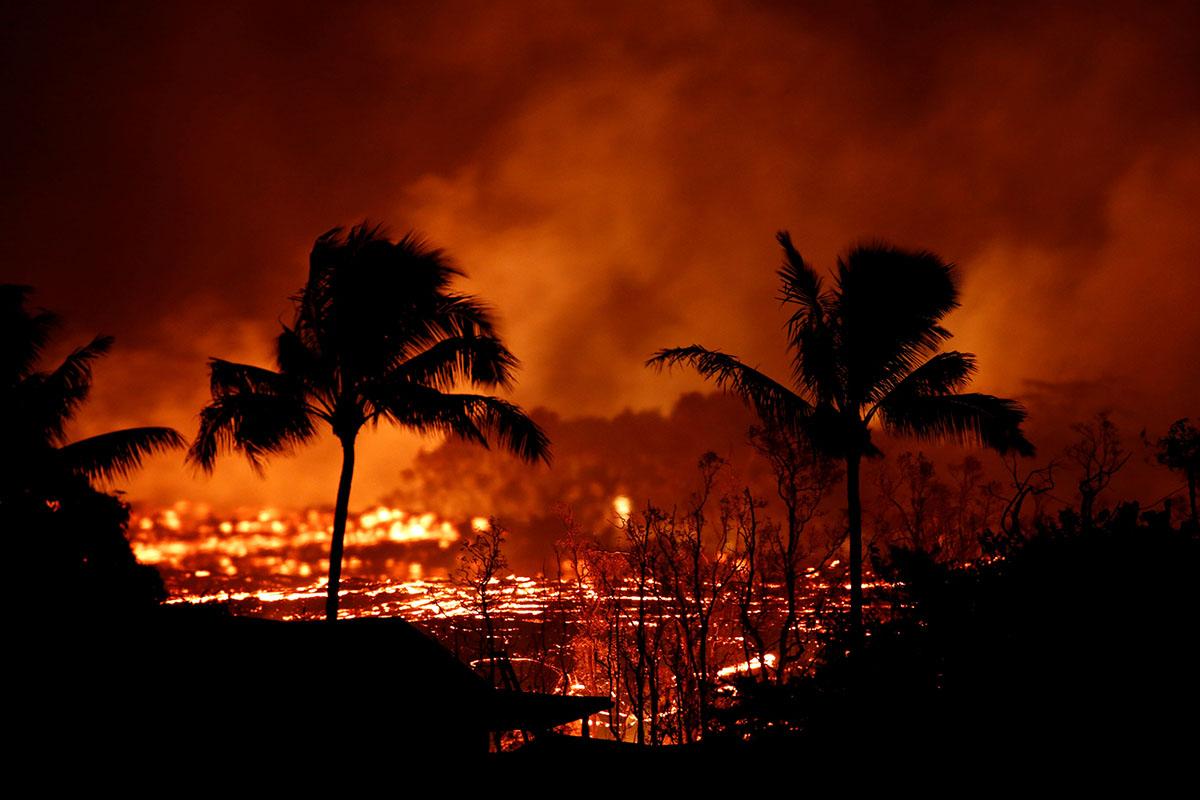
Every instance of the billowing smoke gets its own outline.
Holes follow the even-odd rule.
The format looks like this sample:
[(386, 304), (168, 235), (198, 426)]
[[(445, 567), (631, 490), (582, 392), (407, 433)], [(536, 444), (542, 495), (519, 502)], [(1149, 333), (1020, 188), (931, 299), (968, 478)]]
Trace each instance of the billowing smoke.
[[(190, 433), (207, 392), (204, 360), (210, 354), (265, 363), (288, 297), (303, 280), (307, 246), (326, 228), (370, 217), (402, 230), (416, 226), (456, 256), (472, 278), (467, 286), (493, 303), (524, 366), (514, 400), (553, 413), (567, 454), (572, 423), (670, 413), (679, 394), (702, 386), (694, 377), (657, 375), (641, 365), (657, 347), (695, 342), (732, 351), (783, 378), (787, 373), (776, 288), (774, 230), (784, 227), (818, 268), (864, 236), (934, 250), (961, 265), (965, 307), (950, 320), (956, 346), (979, 353), (982, 388), (1029, 401), (1036, 440), (1106, 407), (1131, 435), (1144, 425), (1156, 434), (1178, 415), (1200, 416), (1200, 319), (1197, 315), (1200, 187), (1200, 9), (1193, 3), (839, 5), (705, 2), (576, 4), (528, 2), (402, 6), (340, 3), (305, 13), (288, 4), (212, 8), (212, 4), (31, 5), (3, 11), (4, 102), (15, 114), (3, 132), (5, 279), (34, 284), (39, 302), (67, 317), (75, 340), (100, 330), (118, 335), (118, 349), (102, 367), (80, 434), (136, 423), (171, 423)], [(196, 480), (175, 458), (157, 461), (128, 487), (133, 497), (164, 501), (187, 497), (228, 505), (328, 503), (336, 482), (337, 461), (328, 442), (294, 459), (277, 459), (262, 482), (230, 460), (212, 480)], [(354, 495), (363, 505), (397, 488), (420, 443), (408, 434), (380, 431), (366, 437)], [(723, 429), (696, 430), (701, 447), (677, 451), (685, 462), (722, 443)]]

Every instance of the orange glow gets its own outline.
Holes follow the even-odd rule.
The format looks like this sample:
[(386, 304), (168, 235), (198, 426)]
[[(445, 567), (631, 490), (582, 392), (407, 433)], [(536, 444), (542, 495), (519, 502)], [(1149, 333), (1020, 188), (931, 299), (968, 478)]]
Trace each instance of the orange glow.
[(764, 662), (768, 668), (774, 667), (777, 659), (774, 653), (766, 653), (762, 661), (756, 657), (738, 664), (728, 666), (718, 670), (717, 674), (719, 677), (726, 678), (739, 674), (750, 674), (761, 670)]
[(624, 495), (620, 495), (613, 499), (613, 509), (619, 519), (623, 522), (628, 520), (632, 513), (632, 502), (630, 498)]

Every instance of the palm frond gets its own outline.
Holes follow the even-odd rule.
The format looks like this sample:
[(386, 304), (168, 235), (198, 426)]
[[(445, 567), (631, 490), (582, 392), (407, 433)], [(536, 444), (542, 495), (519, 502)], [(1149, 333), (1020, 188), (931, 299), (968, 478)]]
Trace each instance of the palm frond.
[(414, 385), (405, 394), (376, 399), (376, 404), (382, 414), (395, 423), (419, 432), (434, 432), (463, 439), (488, 447), (494, 442), (526, 461), (550, 462), (550, 442), (544, 431), (516, 405), (492, 396), (441, 392), (434, 389)]
[(779, 231), (776, 237), (784, 252), (784, 261), (778, 272), (782, 285), (780, 298), (782, 302), (797, 306), (788, 323), (789, 331), (793, 332), (798, 329), (807, 327), (815, 322), (820, 323), (824, 321), (825, 310), (821, 278), (794, 247), (790, 235), (787, 231)]
[(127, 477), (133, 471), (140, 468), (143, 457), (186, 447), (186, 440), (175, 429), (164, 427), (141, 427), (113, 431), (73, 442), (60, 448), (58, 454), (67, 469), (92, 479), (114, 480)]
[(108, 336), (99, 336), (87, 345), (74, 349), (63, 361), (58, 368), (48, 374), (34, 374), (25, 381), (31, 396), (26, 398), (30, 412), (30, 421), (49, 442), (56, 443), (62, 440), (65, 426), (88, 396), (91, 388), (93, 362), (111, 349), (113, 338)]
[(846, 395), (844, 366), (839, 362), (837, 349), (838, 339), (835, 330), (824, 324), (811, 324), (792, 332), (788, 345), (792, 355), (792, 375), (795, 385), (801, 387), (820, 405), (844, 406)]
[(824, 293), (821, 278), (796, 250), (788, 233), (781, 230), (776, 237), (784, 251), (784, 261), (778, 273), (782, 284), (780, 298), (783, 303), (796, 306), (787, 323), (788, 344), (793, 356), (792, 376), (795, 383), (803, 387), (820, 404), (840, 404), (844, 393), (835, 350), (837, 336), (829, 324), (828, 313), (835, 299)]
[(406, 347), (405, 355), (411, 355), (442, 339), (460, 336), (496, 336), (496, 328), (491, 307), (474, 296), (439, 289), (439, 294), (411, 304), (396, 318), (394, 327), (388, 331), (389, 340), (398, 354)]
[(213, 396), (217, 397), (240, 393), (294, 394), (297, 387), (291, 377), (278, 372), (261, 367), (215, 358), (209, 360), (210, 372), (210, 388)]
[(315, 433), (313, 421), (303, 395), (245, 391), (236, 391), (217, 396), (201, 411), (199, 430), (188, 452), (187, 460), (207, 473), (213, 470), (217, 456), (224, 452), (240, 452), (245, 455), (255, 471), (261, 474), (267, 455), (288, 453), (311, 440)]
[(383, 229), (365, 223), (345, 231), (336, 228), (318, 239), (310, 256), (310, 279), (297, 297), (297, 313), (291, 329), (328, 372), (336, 368), (341, 384), (350, 386), (386, 372), (398, 362), (427, 349), (442, 339), (458, 336), (495, 335), (490, 309), (472, 296), (450, 292), (449, 284), (463, 273), (442, 250), (434, 248), (412, 231), (393, 243)]
[(838, 261), (837, 301), (832, 312), (837, 320), (839, 359), (845, 366), (848, 400), (853, 403), (864, 403), (877, 385), (911, 371), (933, 354), (951, 334), (939, 323), (945, 315), (958, 306), (958, 292), (954, 279), (954, 267), (928, 251), (907, 251), (878, 242), (852, 248), (846, 258)]
[(443, 249), (432, 246), (427, 239), (416, 231), (409, 230), (394, 244), (394, 258), (421, 261), (426, 263), (426, 271), (432, 279), (433, 288), (440, 291), (447, 289), (454, 278), (465, 277), (465, 273), (458, 267)]
[(337, 388), (333, 380), (336, 375), (336, 366), (318, 349), (319, 345), (314, 337), (304, 335), (295, 328), (284, 326), (276, 341), (276, 363), (280, 374), (285, 376), (296, 386), (304, 386), (316, 396), (325, 399), (328, 404), (337, 393)]
[(448, 336), (465, 335), (475, 332), (485, 335), (495, 335), (495, 325), (491, 307), (474, 296), (446, 291), (439, 299), (430, 318), (431, 322), (436, 323), (438, 331)]
[(514, 380), (514, 371), (520, 362), (495, 336), (469, 334), (442, 339), (427, 349), (397, 365), (387, 376), (386, 380), (400, 380), (444, 390), (464, 382), (480, 386), (511, 388)]
[(658, 370), (683, 365), (689, 366), (724, 390), (736, 394), (753, 407), (764, 421), (790, 428), (799, 425), (813, 410), (812, 404), (761, 372), (745, 364), (735, 356), (696, 345), (665, 349), (655, 353), (645, 364)]
[(47, 343), (51, 334), (58, 324), (58, 318), (53, 314), (44, 310), (30, 311), (24, 306), (33, 289), (29, 286), (10, 284), (0, 284), (0, 386), (12, 386), (31, 374)]
[(550, 440), (543, 430), (519, 406), (499, 398), (483, 395), (449, 395), (453, 404), (462, 403), (465, 414), (490, 441), (494, 440), (503, 448), (527, 462), (541, 461), (549, 465), (551, 458)]
[[(877, 405), (890, 395), (895, 395), (897, 402), (903, 402), (905, 397), (951, 394), (965, 388), (977, 371), (977, 364), (974, 354), (957, 351), (945, 351), (934, 356), (907, 374), (899, 376), (894, 380), (885, 380), (873, 387), (867, 399)], [(875, 412), (873, 408), (867, 418)]]
[(386, 356), (398, 360), (412, 357), (444, 339), (460, 337), (496, 337), (496, 327), (491, 308), (476, 297), (448, 291), (403, 309), (380, 340), (387, 343)]
[(1020, 427), (1028, 415), (1023, 406), (1014, 401), (980, 393), (942, 394), (897, 393), (893, 392), (879, 406), (880, 416), (885, 429), (894, 433), (932, 441), (949, 440), (988, 447), (1002, 453), (1013, 452), (1027, 456), (1034, 455), (1034, 447), (1026, 438)]

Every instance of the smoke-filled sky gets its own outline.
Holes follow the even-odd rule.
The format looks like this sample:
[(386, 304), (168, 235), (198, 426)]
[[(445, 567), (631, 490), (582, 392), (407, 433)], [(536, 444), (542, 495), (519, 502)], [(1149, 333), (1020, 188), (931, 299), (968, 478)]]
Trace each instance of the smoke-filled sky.
[[(524, 367), (513, 400), (567, 417), (669, 409), (682, 391), (704, 386), (693, 377), (656, 375), (641, 364), (658, 347), (696, 342), (728, 350), (786, 377), (773, 233), (784, 227), (819, 269), (854, 241), (876, 237), (937, 252), (960, 265), (964, 307), (950, 319), (955, 346), (980, 355), (980, 388), (1027, 400), (1035, 436), (1109, 407), (1127, 429), (1161, 431), (1176, 416), (1200, 416), (1200, 225), (1200, 5), (1193, 3), (728, 3), (695, 1), (663, 3), (245, 3), (6, 4), (0, 29), (4, 108), (2, 230), (7, 255), (0, 280), (33, 284), (36, 302), (65, 317), (63, 347), (103, 331), (117, 336), (117, 349), (98, 370), (95, 397), (80, 418), (79, 435), (135, 424), (172, 424), (190, 435), (207, 394), (205, 358), (215, 356), (268, 364), (272, 339), (305, 275), (311, 240), (330, 227), (371, 218), (399, 233), (415, 227), (451, 253), (471, 276), (465, 286), (493, 304)], [(155, 459), (129, 487), (132, 497), (160, 501), (186, 497), (226, 504), (331, 502), (338, 465), (329, 441), (298, 458), (276, 460), (264, 481), (230, 458), (211, 479), (195, 477), (176, 456)], [(422, 441), (382, 430), (365, 439), (354, 494), (362, 503), (387, 491)]]

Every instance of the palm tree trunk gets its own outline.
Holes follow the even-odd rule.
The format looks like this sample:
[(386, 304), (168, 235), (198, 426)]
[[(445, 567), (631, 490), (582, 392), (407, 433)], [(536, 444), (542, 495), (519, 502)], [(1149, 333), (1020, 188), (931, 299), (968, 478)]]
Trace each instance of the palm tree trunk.
[(338, 612), (340, 581), (346, 524), (355, 459), (354, 437), (342, 438), (343, 461), (335, 508), (330, 555), (328, 590), (326, 605), (326, 620), (331, 623), (336, 621)]
[(861, 456), (855, 453), (846, 457), (847, 469), (847, 489), (850, 561), (850, 596), (851, 601), (850, 622), (851, 648), (857, 652), (862, 642), (863, 629), (862, 548), (862, 515), (860, 491), (860, 466)]

